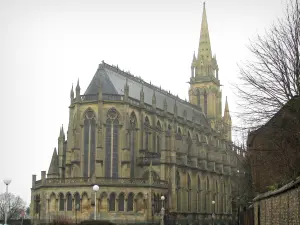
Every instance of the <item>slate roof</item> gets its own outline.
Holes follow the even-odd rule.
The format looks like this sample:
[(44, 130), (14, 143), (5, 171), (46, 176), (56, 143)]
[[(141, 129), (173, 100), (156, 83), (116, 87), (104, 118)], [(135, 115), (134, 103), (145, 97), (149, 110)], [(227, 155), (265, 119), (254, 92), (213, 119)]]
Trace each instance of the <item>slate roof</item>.
[(101, 81), (102, 93), (105, 94), (109, 94), (124, 95), (124, 88), (127, 78), (127, 83), (129, 87), (129, 97), (130, 97), (139, 101), (140, 99), (140, 94), (142, 87), (144, 94), (144, 102), (149, 105), (152, 105), (152, 100), (153, 94), (155, 91), (156, 101), (156, 107), (163, 110), (164, 100), (166, 97), (167, 105), (167, 111), (172, 114), (174, 114), (174, 106), (176, 100), (177, 110), (177, 116), (182, 117), (186, 109), (187, 116), (187, 120), (192, 121), (193, 116), (194, 114), (195, 123), (203, 126), (204, 127), (210, 127), (206, 117), (202, 111), (203, 110), (199, 107), (191, 104), (159, 88), (144, 81), (140, 78), (132, 75), (121, 70), (117, 67), (102, 62), (99, 67), (85, 92), (85, 95), (94, 95), (98, 93), (98, 88)]

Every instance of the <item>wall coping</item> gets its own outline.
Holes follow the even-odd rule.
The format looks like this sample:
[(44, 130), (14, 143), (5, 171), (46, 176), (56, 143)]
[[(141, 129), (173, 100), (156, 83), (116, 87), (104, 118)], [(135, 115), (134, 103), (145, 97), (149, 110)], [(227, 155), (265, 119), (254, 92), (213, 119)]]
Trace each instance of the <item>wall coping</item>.
[(299, 184), (300, 186), (300, 176), (294, 180), (287, 184), (276, 190), (267, 192), (260, 194), (253, 199), (254, 202), (258, 201), (274, 196), (285, 192), (291, 189), (296, 188)]

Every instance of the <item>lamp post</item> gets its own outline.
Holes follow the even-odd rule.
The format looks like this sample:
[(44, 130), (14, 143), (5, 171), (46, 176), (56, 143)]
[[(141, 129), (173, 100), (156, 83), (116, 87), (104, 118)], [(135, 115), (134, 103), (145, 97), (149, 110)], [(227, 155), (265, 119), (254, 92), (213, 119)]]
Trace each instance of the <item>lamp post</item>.
[(161, 196), (162, 205), (161, 212), (161, 225), (164, 225), (164, 211), (165, 213), (164, 204), (165, 196)]
[(8, 209), (9, 211), (8, 206), (8, 198), (7, 200), (8, 194), (8, 186), (11, 182), (11, 181), (10, 179), (7, 179), (3, 180), (3, 181), (6, 186), (6, 190), (5, 201), (5, 224), (7, 224), (7, 219)]
[(75, 209), (75, 213), (76, 225), (77, 223), (77, 212), (79, 209), (79, 204), (76, 204)]
[(214, 225), (215, 213), (215, 202), (213, 199), (212, 203), (213, 207), (212, 220), (212, 224)]
[(96, 196), (98, 190), (99, 192), (99, 186), (98, 185), (94, 185), (93, 188), (94, 193), (95, 191), (95, 200), (94, 215), (94, 220), (98, 219), (97, 218), (96, 214), (97, 210), (96, 207), (97, 209)]

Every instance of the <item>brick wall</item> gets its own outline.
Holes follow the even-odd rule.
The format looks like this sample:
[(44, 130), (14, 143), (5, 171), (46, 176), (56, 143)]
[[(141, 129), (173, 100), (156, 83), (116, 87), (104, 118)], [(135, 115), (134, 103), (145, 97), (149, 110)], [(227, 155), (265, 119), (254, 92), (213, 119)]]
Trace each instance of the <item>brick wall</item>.
[(275, 191), (265, 193), (258, 196), (254, 199), (254, 211), (255, 225), (300, 225), (300, 177), (298, 177), (296, 181), (290, 183)]

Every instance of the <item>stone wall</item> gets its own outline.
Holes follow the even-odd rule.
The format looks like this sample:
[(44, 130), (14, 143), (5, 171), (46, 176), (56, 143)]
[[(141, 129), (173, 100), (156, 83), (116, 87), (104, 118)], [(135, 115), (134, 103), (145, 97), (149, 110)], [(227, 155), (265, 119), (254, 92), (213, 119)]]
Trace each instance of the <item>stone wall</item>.
[(286, 185), (275, 191), (265, 193), (258, 196), (254, 199), (254, 211), (255, 225), (300, 225), (300, 176), (296, 180)]

